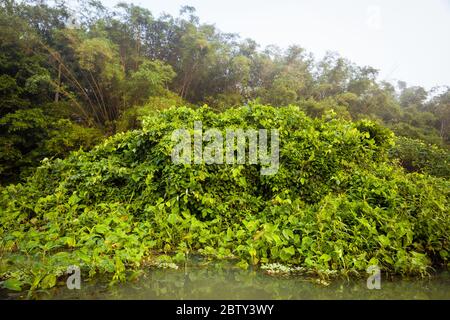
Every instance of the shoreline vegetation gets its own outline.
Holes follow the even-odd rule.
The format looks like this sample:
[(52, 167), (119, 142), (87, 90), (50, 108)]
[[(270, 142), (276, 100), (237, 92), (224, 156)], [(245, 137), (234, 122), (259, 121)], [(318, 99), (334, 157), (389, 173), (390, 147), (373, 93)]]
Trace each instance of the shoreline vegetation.
[[(399, 81), (395, 84), (379, 80), (378, 71), (370, 66), (359, 66), (331, 51), (319, 59), (300, 46), (261, 48), (255, 41), (227, 33), (200, 21), (193, 7), (183, 6), (178, 17), (164, 14), (156, 18), (148, 9), (124, 2), (109, 10), (97, 1), (77, 1), (78, 11), (62, 2), (0, 0), (0, 288), (31, 293), (65, 284), (68, 266), (79, 266), (83, 279), (107, 276), (112, 284), (137, 279), (148, 266), (183, 266), (187, 255), (200, 255), (208, 259), (236, 259), (238, 268), (275, 268), (274, 273), (290, 269), (314, 274), (324, 284), (333, 277), (366, 276), (367, 267), (378, 266), (385, 275), (425, 277), (438, 269), (449, 269), (450, 233), (450, 86), (428, 90)], [(227, 130), (266, 133), (269, 141), (260, 145), (268, 148), (265, 156), (255, 149), (252, 157), (266, 162), (245, 161), (234, 164), (211, 161), (207, 165), (204, 157), (196, 157), (195, 123), (212, 136), (227, 137)], [(189, 149), (191, 163), (173, 163), (172, 154), (176, 145), (171, 136), (177, 129), (195, 139)], [(226, 142), (215, 150), (226, 160)], [(275, 168), (275, 174), (264, 175), (265, 165)], [(245, 141), (245, 152), (253, 145)]]
[[(1, 190), (1, 241), (3, 286), (18, 289), (51, 288), (63, 276), (68, 265), (79, 265), (85, 278), (110, 273), (112, 284), (138, 276), (144, 259), (161, 263), (182, 264), (188, 252), (216, 259), (237, 258), (239, 267), (272, 263), (288, 264), (314, 272), (320, 279), (328, 279), (334, 275), (347, 276), (364, 274), (370, 265), (378, 265), (384, 273), (425, 276), (435, 267), (448, 267), (450, 227), (448, 209), (449, 180), (416, 173), (409, 173), (387, 156), (394, 137), (391, 131), (365, 119), (358, 122), (346, 121), (331, 114), (313, 120), (295, 106), (280, 108), (253, 104), (216, 113), (207, 107), (196, 109), (182, 107), (169, 109), (144, 118), (143, 129), (115, 135), (90, 151), (73, 152), (67, 159), (46, 160), (24, 184), (10, 185)], [(194, 121), (202, 121), (205, 127), (225, 129), (234, 125), (246, 129), (267, 126), (278, 128), (280, 135), (280, 165), (278, 173), (272, 176), (261, 176), (259, 165), (172, 164), (171, 154), (175, 143), (171, 138), (173, 130), (193, 127)]]

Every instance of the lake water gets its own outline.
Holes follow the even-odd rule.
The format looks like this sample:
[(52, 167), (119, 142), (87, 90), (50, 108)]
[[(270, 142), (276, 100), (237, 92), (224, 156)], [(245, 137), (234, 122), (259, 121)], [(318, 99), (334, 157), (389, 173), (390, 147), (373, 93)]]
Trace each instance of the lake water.
[[(410, 279), (400, 278), (393, 280), (381, 279), (381, 290), (368, 290), (365, 279), (342, 280), (334, 280), (328, 285), (319, 284), (311, 278), (299, 276), (271, 276), (260, 270), (249, 270), (245, 271), (222, 263), (202, 263), (196, 262), (184, 268), (175, 269), (149, 269), (136, 281), (109, 286), (107, 282), (99, 280), (95, 281), (82, 281), (80, 290), (70, 290), (65, 286), (60, 286), (47, 291), (39, 291), (32, 297), (38, 299), (187, 299), (209, 299), (240, 300), (249, 299), (253, 300), (268, 299), (443, 299), (450, 300), (450, 273), (446, 271), (437, 274), (430, 278), (422, 279)], [(0, 299), (26, 299), (26, 293), (14, 293), (2, 291), (0, 295)]]

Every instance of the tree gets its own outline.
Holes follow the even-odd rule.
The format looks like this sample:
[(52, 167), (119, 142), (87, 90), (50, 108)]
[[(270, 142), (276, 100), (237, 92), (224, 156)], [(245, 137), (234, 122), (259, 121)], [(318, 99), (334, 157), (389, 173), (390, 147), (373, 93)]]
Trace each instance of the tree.
[(434, 97), (427, 106), (426, 109), (430, 111), (437, 116), (436, 127), (439, 131), (440, 136), (443, 144), (450, 144), (450, 87), (446, 87), (442, 93)]
[(128, 88), (126, 95), (127, 104), (132, 105), (139, 105), (145, 102), (150, 96), (164, 96), (167, 91), (167, 84), (171, 82), (176, 75), (171, 66), (167, 65), (160, 61), (151, 61), (147, 60), (142, 63), (137, 71), (131, 74), (131, 76), (127, 82), (126, 87)]
[(82, 41), (74, 47), (81, 69), (85, 74), (86, 83), (89, 85), (85, 90), (87, 94), (90, 106), (89, 113), (99, 125), (107, 124), (118, 118), (120, 114), (120, 106), (123, 87), (123, 81), (125, 76), (123, 70), (120, 66), (120, 61), (116, 46), (110, 40), (102, 38), (87, 39)]
[(403, 108), (408, 109), (412, 109), (423, 110), (424, 105), (426, 98), (427, 100), (428, 95), (427, 91), (422, 87), (418, 86), (412, 87), (407, 87), (402, 90), (399, 99), (400, 104)]

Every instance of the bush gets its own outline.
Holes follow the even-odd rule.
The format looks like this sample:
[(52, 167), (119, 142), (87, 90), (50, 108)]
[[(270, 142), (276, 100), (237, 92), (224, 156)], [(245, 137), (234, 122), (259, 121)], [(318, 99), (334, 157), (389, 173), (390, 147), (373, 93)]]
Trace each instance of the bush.
[(142, 106), (135, 106), (128, 109), (121, 115), (117, 122), (117, 132), (124, 132), (130, 130), (141, 129), (142, 125), (141, 121), (143, 117), (151, 115), (155, 112), (171, 108), (172, 107), (177, 107), (185, 104), (181, 98), (178, 95), (168, 92), (163, 96), (152, 97), (148, 98), (146, 104)]
[[(113, 283), (131, 277), (147, 262), (155, 262), (162, 253), (165, 263), (169, 254), (176, 263), (182, 261), (188, 252), (221, 259), (234, 257), (242, 268), (252, 264), (278, 263), (299, 266), (322, 277), (365, 273), (367, 266), (377, 264), (385, 272), (423, 276), (433, 267), (448, 264), (450, 228), (448, 205), (449, 181), (416, 173), (408, 174), (387, 159), (387, 152), (393, 137), (370, 122), (354, 123), (327, 116), (321, 119), (311, 119), (296, 107), (281, 108), (251, 105), (216, 114), (206, 107), (195, 110), (187, 108), (169, 109), (144, 118), (143, 129), (115, 135), (89, 152), (79, 151), (62, 160), (46, 161), (26, 183), (5, 187), (0, 193), (0, 228), (1, 276), (9, 288), (46, 288), (55, 285), (68, 264), (78, 264), (89, 277), (99, 273), (111, 274)], [(192, 128), (194, 121), (203, 121), (203, 128), (277, 128), (280, 133), (280, 166), (277, 175), (261, 176), (259, 165), (174, 165), (171, 160), (173, 129)]]
[(398, 159), (401, 165), (409, 172), (418, 172), (425, 173), (439, 177), (450, 178), (450, 153), (448, 150), (442, 149), (435, 145), (427, 144), (421, 141), (404, 137), (397, 137), (395, 145), (390, 151), (390, 157), (394, 159)]
[(22, 177), (28, 176), (40, 163), (40, 161), (46, 157), (65, 157), (72, 151), (81, 148), (89, 149), (104, 139), (100, 130), (84, 127), (74, 123), (66, 119), (59, 119), (46, 115), (42, 109), (38, 108), (32, 109), (19, 110), (3, 117), (0, 121), (0, 183), (16, 182)]

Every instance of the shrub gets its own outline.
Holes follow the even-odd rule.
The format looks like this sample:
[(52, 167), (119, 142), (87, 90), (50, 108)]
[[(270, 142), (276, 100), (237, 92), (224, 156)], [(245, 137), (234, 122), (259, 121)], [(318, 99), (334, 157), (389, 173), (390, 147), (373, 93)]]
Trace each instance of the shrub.
[[(162, 254), (165, 262), (181, 262), (189, 252), (220, 259), (236, 258), (242, 268), (252, 264), (282, 263), (326, 277), (334, 273), (344, 275), (364, 273), (368, 266), (376, 264), (389, 273), (426, 275), (433, 267), (448, 264), (450, 228), (448, 205), (450, 185), (446, 180), (415, 173), (409, 174), (388, 160), (386, 155), (393, 136), (370, 122), (353, 123), (328, 116), (321, 119), (311, 119), (296, 107), (280, 108), (251, 105), (216, 114), (209, 109), (172, 108), (144, 118), (143, 129), (115, 135), (89, 152), (79, 151), (62, 160), (46, 161), (26, 183), (6, 187), (1, 190), (0, 205), (0, 228), (1, 276), (5, 281), (2, 285), (11, 289), (53, 287), (69, 263), (80, 265), (86, 275), (93, 276), (97, 273), (111, 274), (113, 283), (133, 276), (147, 261), (158, 261), (158, 255)], [(171, 160), (172, 143), (171, 136), (174, 129), (193, 128), (193, 121), (202, 121), (204, 128), (213, 127), (223, 130), (230, 127), (279, 129), (280, 135), (280, 166), (277, 175), (261, 176), (259, 165), (174, 165)]]
[(439, 177), (450, 178), (450, 151), (442, 149), (435, 145), (427, 144), (421, 141), (404, 137), (397, 137), (396, 140), (395, 145), (390, 151), (390, 157), (394, 159), (398, 159), (400, 164), (409, 172), (418, 172), (425, 173)]

